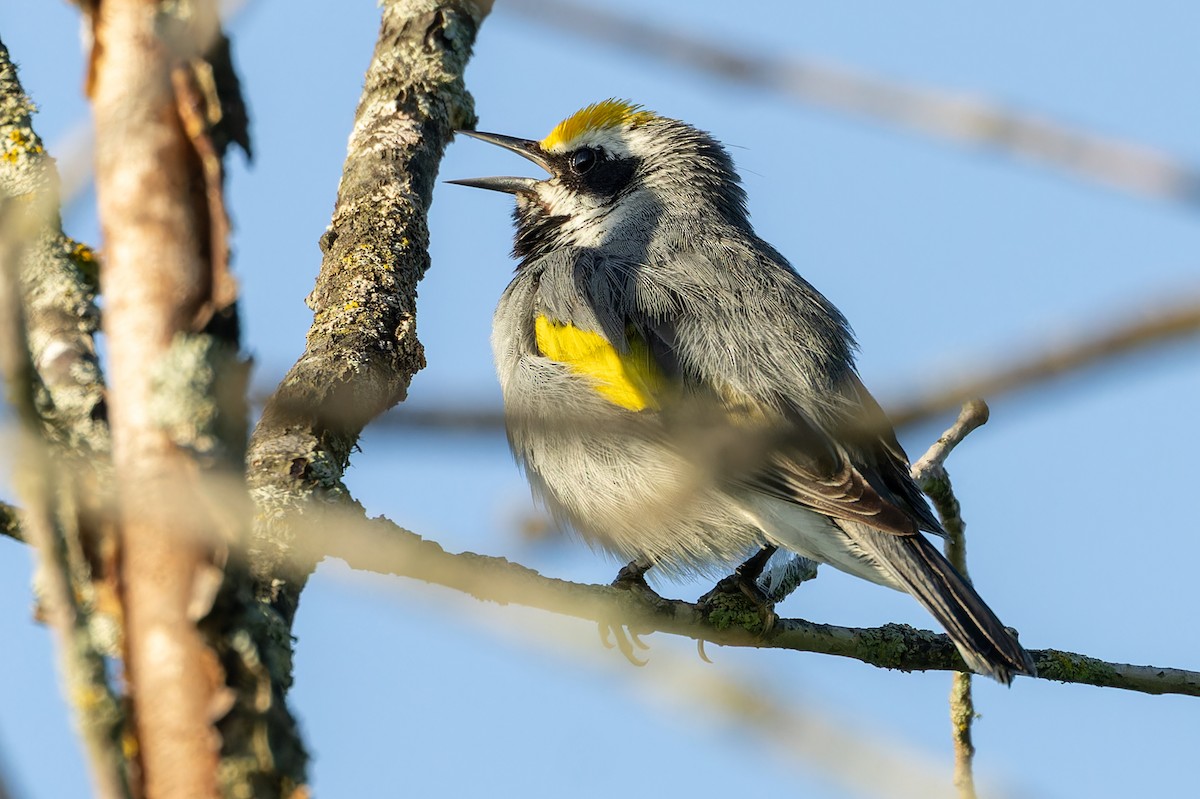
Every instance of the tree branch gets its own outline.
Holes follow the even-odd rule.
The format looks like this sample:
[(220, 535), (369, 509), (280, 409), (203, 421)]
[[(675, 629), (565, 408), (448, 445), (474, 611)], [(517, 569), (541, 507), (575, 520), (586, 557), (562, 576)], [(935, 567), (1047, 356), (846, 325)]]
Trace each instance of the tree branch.
[[(366, 519), (356, 507), (329, 505), (321, 513), (293, 519), (315, 550), (343, 560), (355, 570), (405, 577), (459, 591), (480, 600), (531, 607), (562, 615), (608, 623), (618, 620), (641, 633), (662, 632), (725, 646), (782, 649), (846, 657), (883, 668), (907, 671), (968, 671), (948, 636), (895, 623), (869, 629), (815, 623), (802, 619), (779, 619), (767, 635), (709, 623), (699, 605), (680, 600), (648, 597), (608, 585), (581, 584), (544, 576), (536, 571), (503, 558), (470, 553), (448, 553), (437, 544), (382, 518)], [(1200, 696), (1200, 671), (1122, 664), (1055, 649), (1029, 649), (1040, 679), (1157, 694)]]
[(316, 560), (297, 546), (286, 519), (312, 497), (345, 496), (340, 480), (360, 431), (371, 419), (404, 398), (411, 378), (425, 363), (415, 328), (416, 285), (429, 266), (426, 216), (440, 159), (454, 129), (474, 126), (473, 103), (461, 79), (477, 31), (491, 3), (394, 0), (384, 3), (380, 32), (358, 108), (331, 225), (320, 240), (324, 255), (316, 286), (307, 301), (315, 313), (306, 349), (267, 403), (248, 452), (248, 476), (260, 513), (250, 554), (253, 571), (280, 613), (290, 622), (299, 593)]
[[(38, 553), (35, 582), (42, 614), (57, 636), (66, 694), (77, 717), (95, 788), (106, 799), (130, 796), (128, 764), (125, 755), (126, 716), (108, 681), (106, 664), (92, 632), (95, 592), (80, 544), (77, 481), (93, 468), (67, 469), (53, 455), (70, 450), (85, 464), (107, 453), (107, 430), (102, 417), (103, 389), (92, 340), (95, 327), (94, 280), (83, 282), (72, 242), (62, 234), (57, 205), (57, 174), (32, 125), (33, 104), (23, 91), (7, 49), (0, 43), (0, 248), (0, 359), (20, 425), (16, 484), (27, 505), (23, 530)], [(15, 508), (0, 504), (0, 530), (20, 538)]]
[[(963, 672), (968, 671), (949, 637), (895, 623), (873, 628), (854, 628), (820, 624), (801, 619), (780, 619), (765, 636), (734, 627), (721, 628), (707, 622), (699, 605), (679, 600), (648, 598), (631, 591), (609, 586), (580, 584), (542, 576), (533, 570), (500, 558), (469, 553), (453, 554), (385, 519), (366, 520), (348, 511), (321, 522), (324, 532), (309, 526), (309, 535), (321, 535), (320, 544), (329, 556), (342, 558), (354, 569), (403, 576), (461, 591), (482, 600), (533, 607), (569, 616), (609, 623), (616, 619), (642, 634), (658, 631), (727, 646), (785, 649), (846, 657), (884, 668), (912, 671), (938, 670)], [(1058, 649), (1029, 650), (1043, 679), (1160, 694), (1200, 695), (1200, 672), (1112, 663)]]
[(1181, 203), (1200, 207), (1200, 173), (1195, 166), (1148, 147), (1076, 129), (974, 96), (902, 83), (823, 62), (769, 56), (751, 48), (734, 49), (722, 43), (593, 6), (561, 0), (510, 0), (505, 7), (533, 21), (630, 51), (640, 57), (681, 65), (734, 83), (772, 90), (807, 105), (857, 116), (946, 141), (980, 147), (1015, 156), (1128, 192)]
[(33, 103), (24, 94), (8, 52), (0, 43), (0, 159), (0, 197), (21, 198), (22, 214), (9, 213), (5, 232), (21, 243), (19, 271), (26, 336), (40, 385), (36, 407), (49, 438), (67, 449), (76, 449), (82, 457), (103, 456), (109, 448), (104, 402), (104, 384), (93, 338), (100, 324), (96, 303), (98, 264), (93, 250), (63, 234), (59, 212), (58, 171), (32, 126)]
[(238, 580), (224, 570), (228, 549), (249, 517), (247, 502), (216, 504), (203, 494), (202, 472), (240, 455), (245, 433), (232, 392), (221, 391), (227, 375), (238, 375), (236, 285), (229, 275), (220, 160), (203, 112), (199, 77), (189, 72), (219, 35), (219, 21), (211, 1), (177, 5), (151, 0), (104, 0), (89, 15), (94, 41), (89, 79), (95, 120), (97, 196), (104, 241), (105, 331), (112, 377), (110, 412), (119, 527), (119, 582), (124, 624), (124, 664), (136, 726), (141, 794), (156, 797), (216, 797), (221, 791), (218, 764), (223, 739), (215, 725), (237, 701), (222, 656), (225, 615), (212, 613), (218, 598), (236, 592)]
[(247, 450), (246, 476), (258, 512), (246, 556), (255, 584), (256, 649), (242, 659), (258, 667), (259, 710), (267, 720), (266, 753), (292, 785), (302, 785), (308, 759), (291, 719), (272, 719), (270, 714), (286, 713), (285, 695), (292, 683), (292, 624), (299, 596), (320, 554), (297, 536), (299, 515), (319, 516), (324, 502), (348, 499), (340, 480), (360, 431), (373, 417), (404, 397), (411, 377), (425, 362), (415, 329), (416, 285), (429, 266), (426, 216), (441, 155), (455, 128), (474, 126), (473, 105), (462, 78), (478, 29), (491, 7), (489, 0), (387, 0), (383, 4), (379, 34), (356, 114), (332, 221), (321, 239), (322, 267), (308, 303), (315, 315), (304, 352), (267, 403)]

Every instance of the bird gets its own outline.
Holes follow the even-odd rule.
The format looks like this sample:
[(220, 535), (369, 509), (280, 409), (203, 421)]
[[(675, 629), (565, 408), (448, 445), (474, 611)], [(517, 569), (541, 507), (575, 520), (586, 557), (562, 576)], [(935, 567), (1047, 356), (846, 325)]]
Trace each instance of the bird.
[(753, 230), (740, 178), (725, 147), (706, 131), (621, 99), (592, 103), (562, 120), (541, 141), (464, 129), (461, 133), (516, 153), (545, 170), (550, 177), (482, 177), (448, 181), (515, 196), (514, 274), (494, 312), (492, 344), (511, 449), (537, 497), (557, 520), (594, 546), (630, 562), (622, 574), (707, 575), (745, 561), (758, 567), (778, 549), (807, 558), (911, 595), (944, 627), (970, 670), (1009, 685), (1016, 674), (1036, 675), (1031, 656), (925, 534), (946, 535), (909, 473), (909, 461), (881, 407), (863, 385), (854, 362), (858, 344), (844, 315)]

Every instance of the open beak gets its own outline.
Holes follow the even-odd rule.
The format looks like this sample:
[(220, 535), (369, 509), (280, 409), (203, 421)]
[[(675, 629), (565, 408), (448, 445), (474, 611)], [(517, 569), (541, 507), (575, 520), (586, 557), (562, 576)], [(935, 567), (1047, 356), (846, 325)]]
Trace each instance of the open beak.
[[(456, 132), (494, 144), (509, 150), (539, 165), (548, 172), (553, 172), (548, 159), (538, 142), (496, 134), (462, 130)], [(454, 184), (491, 190), (514, 194), (533, 191), (541, 181), (531, 178), (508, 176), (450, 180), (445, 182)]]

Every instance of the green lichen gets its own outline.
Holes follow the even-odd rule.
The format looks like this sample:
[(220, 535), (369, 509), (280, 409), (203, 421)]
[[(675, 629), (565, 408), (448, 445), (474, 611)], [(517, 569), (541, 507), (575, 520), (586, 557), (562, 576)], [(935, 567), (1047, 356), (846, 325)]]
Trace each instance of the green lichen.
[(742, 594), (729, 592), (714, 592), (705, 601), (705, 614), (708, 621), (714, 628), (721, 631), (742, 630), (757, 635), (762, 634), (766, 628), (765, 623), (770, 611)]
[(1039, 677), (1059, 681), (1103, 686), (1118, 684), (1119, 676), (1111, 665), (1099, 660), (1081, 655), (1068, 653), (1057, 650), (1043, 650), (1038, 655), (1036, 665)]
[(234, 400), (244, 392), (247, 367), (226, 344), (209, 335), (178, 334), (169, 349), (152, 370), (153, 397), (150, 408), (156, 422), (167, 431), (177, 445), (204, 459), (223, 458), (240, 463), (245, 420), (238, 417), (240, 404)]
[(912, 663), (918, 659), (931, 667), (961, 669), (963, 664), (954, 647), (947, 638), (927, 630), (922, 630), (903, 624), (887, 624), (877, 628), (861, 630), (856, 638), (856, 651), (864, 662), (884, 668), (904, 670), (912, 670)]

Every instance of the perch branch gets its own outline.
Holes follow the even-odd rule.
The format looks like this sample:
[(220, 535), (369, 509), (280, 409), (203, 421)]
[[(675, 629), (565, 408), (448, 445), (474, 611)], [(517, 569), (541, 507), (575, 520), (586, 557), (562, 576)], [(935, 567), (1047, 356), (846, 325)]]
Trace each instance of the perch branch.
[[(607, 623), (620, 619), (638, 632), (662, 632), (725, 646), (783, 649), (852, 658), (878, 667), (908, 671), (930, 670), (964, 672), (968, 670), (947, 636), (895, 623), (869, 629), (815, 623), (801, 619), (779, 619), (766, 636), (736, 627), (721, 627), (706, 620), (703, 608), (687, 601), (650, 597), (607, 585), (583, 584), (552, 578), (506, 559), (467, 552), (454, 554), (384, 518), (366, 519), (358, 509), (329, 504), (323, 513), (294, 518), (315, 551), (342, 559), (353, 568), (374, 573), (399, 576), (453, 589), (483, 601), (520, 605), (572, 617)], [(1029, 649), (1041, 679), (1158, 694), (1200, 696), (1200, 671), (1106, 662), (1089, 656), (1053, 649)]]
[[(329, 556), (341, 558), (355, 569), (408, 577), (461, 591), (478, 599), (505, 604), (516, 604), (598, 622), (620, 619), (640, 633), (663, 632), (727, 646), (786, 649), (852, 658), (878, 667), (910, 671), (936, 670), (966, 672), (966, 668), (949, 637), (895, 623), (867, 629), (814, 623), (803, 619), (780, 619), (765, 636), (735, 627), (720, 628), (706, 621), (701, 607), (681, 600), (644, 597), (635, 592), (609, 586), (580, 584), (548, 577), (506, 559), (469, 553), (453, 554), (385, 519), (365, 520), (349, 511), (324, 521), (328, 528), (309, 530)], [(1030, 651), (1042, 679), (1159, 694), (1200, 695), (1200, 672), (1106, 662), (1080, 654), (1048, 649)]]

